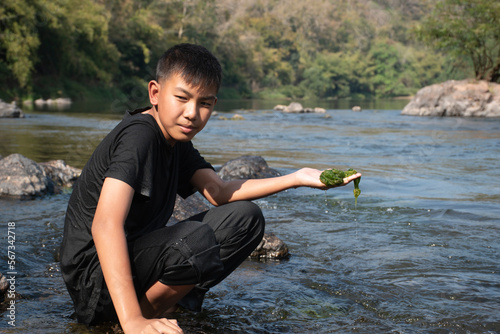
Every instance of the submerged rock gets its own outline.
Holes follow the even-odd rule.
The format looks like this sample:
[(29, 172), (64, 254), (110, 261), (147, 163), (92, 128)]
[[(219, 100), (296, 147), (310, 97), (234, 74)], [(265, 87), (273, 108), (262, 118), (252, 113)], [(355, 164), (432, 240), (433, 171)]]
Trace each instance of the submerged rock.
[(476, 117), (500, 117), (500, 84), (484, 81), (468, 80), (456, 81), (452, 80), (446, 82), (425, 87), (418, 91), (416, 95), (402, 111), (402, 115), (427, 116), (453, 116)]

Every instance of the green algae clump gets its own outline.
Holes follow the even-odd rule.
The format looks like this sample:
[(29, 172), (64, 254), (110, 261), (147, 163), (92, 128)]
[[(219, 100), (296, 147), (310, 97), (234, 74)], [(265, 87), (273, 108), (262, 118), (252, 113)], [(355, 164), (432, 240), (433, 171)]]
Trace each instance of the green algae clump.
[[(348, 177), (357, 173), (358, 172), (351, 168), (346, 171), (341, 170), (332, 168), (333, 169), (328, 169), (323, 171), (320, 176), (320, 181), (324, 184), (329, 187), (338, 186), (342, 185), (344, 182), (344, 178)], [(358, 178), (353, 181), (354, 187), (353, 193), (355, 198), (355, 206), (357, 203), (357, 199), (361, 192), (359, 188), (360, 178)]]

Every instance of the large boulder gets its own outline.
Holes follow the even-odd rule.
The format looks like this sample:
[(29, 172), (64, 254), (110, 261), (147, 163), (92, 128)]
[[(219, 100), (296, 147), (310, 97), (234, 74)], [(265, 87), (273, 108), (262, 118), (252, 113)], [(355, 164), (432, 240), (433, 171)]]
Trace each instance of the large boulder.
[(9, 104), (1, 100), (0, 101), (0, 118), (20, 118), (24, 117), (24, 115), (22, 111), (14, 102)]
[(219, 171), (218, 174), (223, 180), (244, 179), (251, 179), (266, 178), (270, 177), (279, 176), (280, 174), (279, 172), (269, 167), (266, 161), (262, 157), (258, 156), (241, 156), (241, 157), (231, 160), (224, 164)]
[(20, 154), (12, 154), (0, 160), (0, 197), (20, 199), (27, 199), (48, 194), (58, 193), (62, 187), (71, 187), (81, 173), (81, 170), (67, 165), (64, 161), (60, 160), (38, 163)]
[(422, 88), (402, 111), (402, 115), (427, 116), (453, 116), (476, 117), (500, 117), (500, 84), (484, 81), (468, 80), (456, 81), (452, 80), (446, 82), (429, 86)]
[(50, 178), (46, 174), (43, 168), (34, 161), (19, 154), (12, 154), (0, 160), (0, 197), (8, 197), (25, 199), (54, 192), (54, 184)]

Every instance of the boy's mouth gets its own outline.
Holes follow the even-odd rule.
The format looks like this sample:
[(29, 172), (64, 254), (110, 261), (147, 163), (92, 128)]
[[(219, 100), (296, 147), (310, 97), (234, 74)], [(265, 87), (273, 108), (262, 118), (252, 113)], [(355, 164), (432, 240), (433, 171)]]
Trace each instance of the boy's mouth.
[(180, 128), (183, 133), (188, 134), (193, 133), (191, 132), (195, 131), (196, 127), (191, 125), (179, 125)]

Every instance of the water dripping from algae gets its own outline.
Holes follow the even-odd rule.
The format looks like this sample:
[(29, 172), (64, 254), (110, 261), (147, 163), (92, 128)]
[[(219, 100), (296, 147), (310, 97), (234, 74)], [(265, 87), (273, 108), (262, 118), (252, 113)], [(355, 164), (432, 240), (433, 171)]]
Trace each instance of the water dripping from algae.
[[(351, 168), (346, 171), (344, 171), (337, 169), (333, 168), (329, 169), (323, 171), (320, 176), (320, 181), (327, 186), (331, 187), (335, 186), (339, 186), (343, 184), (345, 178), (353, 175), (357, 173), (357, 171)], [(361, 176), (353, 181), (354, 187), (353, 193), (355, 198), (355, 206), (357, 206), (357, 199), (361, 193), (359, 186)]]

